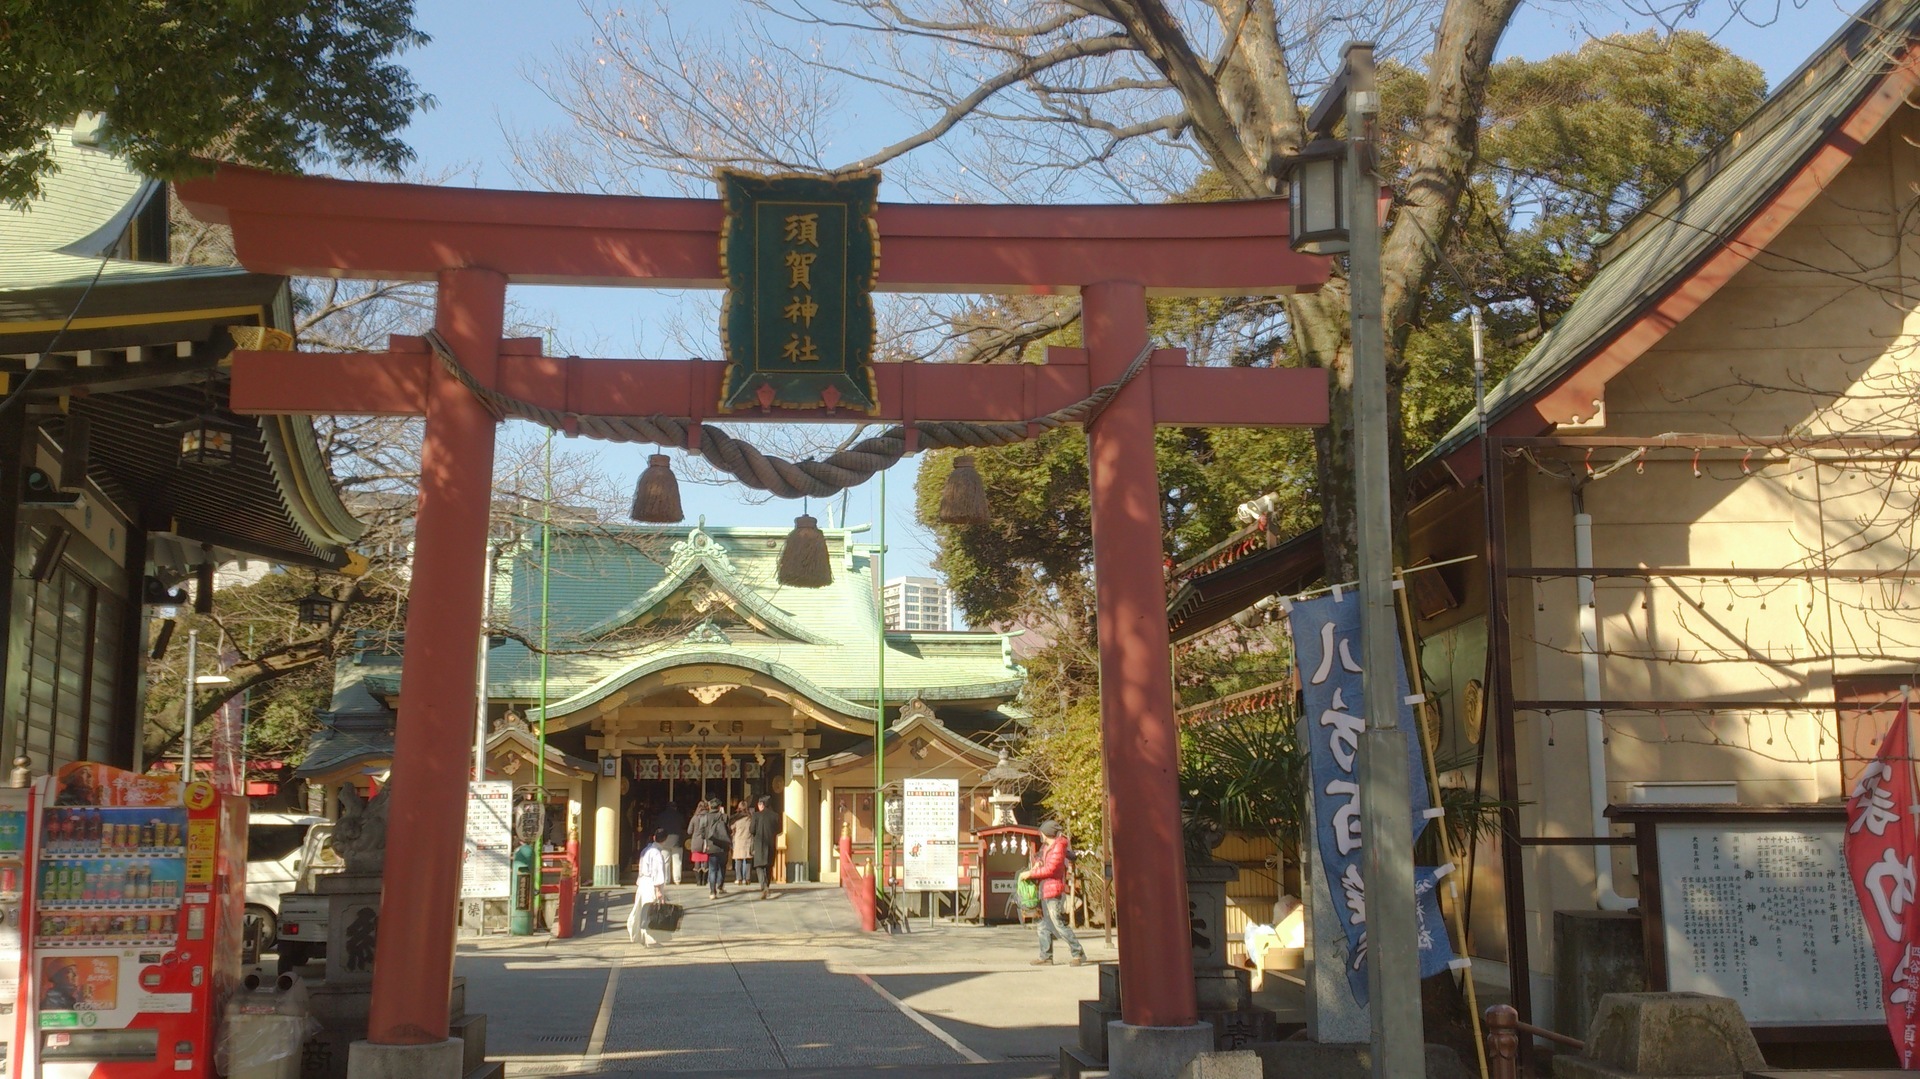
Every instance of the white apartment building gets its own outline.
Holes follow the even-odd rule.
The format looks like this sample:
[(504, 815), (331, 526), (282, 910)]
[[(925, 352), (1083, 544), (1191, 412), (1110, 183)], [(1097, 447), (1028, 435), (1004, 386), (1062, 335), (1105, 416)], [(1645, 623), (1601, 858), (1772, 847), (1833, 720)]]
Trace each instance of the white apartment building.
[(944, 632), (952, 629), (952, 604), (950, 589), (934, 577), (898, 577), (886, 581), (883, 586), (882, 599), (886, 629), (913, 632)]

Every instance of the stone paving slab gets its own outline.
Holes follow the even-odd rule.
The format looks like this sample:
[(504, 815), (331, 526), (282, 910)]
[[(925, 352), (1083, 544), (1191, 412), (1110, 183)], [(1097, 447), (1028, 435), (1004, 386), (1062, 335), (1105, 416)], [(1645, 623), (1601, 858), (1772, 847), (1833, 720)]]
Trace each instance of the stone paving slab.
[[(669, 891), (687, 909), (681, 930), (659, 948), (629, 943), (623, 930), (632, 890), (587, 892), (585, 930), (574, 939), (492, 937), (462, 941), (458, 972), (467, 977), (471, 1010), (490, 1015), (489, 1055), (515, 1077), (594, 1075), (715, 1079), (719, 1076), (839, 1079), (859, 1075), (971, 1079), (1023, 1079), (1053, 1074), (1059, 1045), (1074, 1041), (1078, 1001), (1097, 991), (1094, 967), (1029, 967), (1035, 944), (1032, 929), (920, 923), (909, 935), (863, 934), (844, 895), (832, 887), (779, 887), (769, 901), (736, 892), (711, 902), (703, 889), (684, 884)], [(1086, 942), (1094, 960), (1113, 958), (1112, 948), (1093, 937)]]

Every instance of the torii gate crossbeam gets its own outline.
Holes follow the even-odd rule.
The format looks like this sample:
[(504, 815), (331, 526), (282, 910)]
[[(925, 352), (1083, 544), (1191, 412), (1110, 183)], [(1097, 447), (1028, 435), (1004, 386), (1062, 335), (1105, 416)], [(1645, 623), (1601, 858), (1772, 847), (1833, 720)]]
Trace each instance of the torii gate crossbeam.
[[(713, 417), (721, 363), (560, 359), (539, 355), (538, 343), (500, 338), (509, 283), (720, 287), (719, 201), (453, 189), (282, 176), (231, 166), (179, 189), (197, 217), (232, 226), (239, 259), (254, 272), (437, 282), (436, 326), (478, 382), (541, 404), (586, 414)], [(389, 820), (388, 864), (407, 868), (384, 882), (368, 1040), (374, 1048), (446, 1042), (468, 762), (448, 748), (468, 744), (496, 421), (483, 405), (416, 342), (399, 337), (387, 354), (234, 353), (232, 403), (237, 412), (424, 415), (425, 436)], [(1302, 426), (1326, 423), (1329, 402), (1324, 371), (1188, 368), (1180, 350), (1161, 350), (1088, 426), (1104, 755), (1111, 813), (1126, 1025), (1191, 1029), (1197, 1021), (1181, 829), (1154, 426)], [(1147, 298), (1157, 295), (1269, 295), (1320, 286), (1328, 263), (1290, 250), (1284, 200), (1145, 206), (880, 206), (877, 216), (883, 245), (881, 291), (1025, 294), (1078, 293), (1082, 298), (1085, 349), (1051, 349), (1045, 366), (876, 365), (883, 415), (729, 414), (725, 420), (1011, 420), (1038, 416), (1120, 376), (1148, 342)]]

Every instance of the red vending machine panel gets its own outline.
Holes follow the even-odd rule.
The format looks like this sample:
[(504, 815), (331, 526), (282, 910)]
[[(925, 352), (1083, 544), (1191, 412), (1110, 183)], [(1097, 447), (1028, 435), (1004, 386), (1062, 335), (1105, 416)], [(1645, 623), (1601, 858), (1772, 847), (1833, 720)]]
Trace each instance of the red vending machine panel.
[(41, 782), (33, 831), (35, 848), (28, 965), (38, 1074), (49, 1079), (146, 1079), (166, 1075), (213, 1075), (214, 1023), (238, 978), (244, 879), (245, 799), (218, 794), (210, 784), (139, 775), (95, 764), (80, 762)]
[(29, 821), (29, 791), (24, 788), (0, 788), (0, 1076), (13, 1079), (19, 1075), (16, 1047), (25, 1031), (19, 1001), (25, 952), (22, 931), (25, 915), (23, 902), (32, 852)]

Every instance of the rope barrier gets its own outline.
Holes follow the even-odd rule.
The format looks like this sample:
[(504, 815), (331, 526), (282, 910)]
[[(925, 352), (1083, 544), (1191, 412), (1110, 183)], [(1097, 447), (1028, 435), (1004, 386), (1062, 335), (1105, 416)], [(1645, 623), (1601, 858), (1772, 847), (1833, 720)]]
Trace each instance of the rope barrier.
[[(659, 415), (635, 417), (593, 415), (544, 407), (481, 384), (460, 361), (439, 331), (430, 329), (424, 338), (443, 366), (498, 419), (516, 418), (564, 432), (613, 442), (646, 443), (682, 448), (692, 445), (709, 462), (751, 488), (785, 498), (826, 497), (862, 483), (906, 455), (906, 426), (897, 424), (820, 460), (791, 461), (770, 455), (721, 428), (689, 419)], [(1025, 422), (983, 423), (920, 420), (912, 425), (923, 448), (987, 448), (1016, 444), (1069, 424), (1091, 424), (1120, 390), (1145, 368), (1154, 348), (1150, 340), (1119, 377), (1101, 386), (1080, 401)]]

